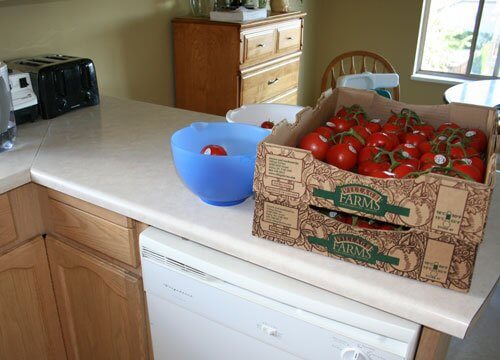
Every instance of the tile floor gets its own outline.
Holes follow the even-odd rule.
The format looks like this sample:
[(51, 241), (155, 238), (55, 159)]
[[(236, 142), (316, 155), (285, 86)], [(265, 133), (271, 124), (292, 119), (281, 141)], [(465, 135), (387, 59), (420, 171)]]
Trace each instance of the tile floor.
[(464, 360), (487, 359), (500, 359), (500, 286), (497, 285), (495, 292), (475, 325), (470, 329), (468, 334), (464, 340), (456, 338), (452, 338), (448, 351), (447, 360)]

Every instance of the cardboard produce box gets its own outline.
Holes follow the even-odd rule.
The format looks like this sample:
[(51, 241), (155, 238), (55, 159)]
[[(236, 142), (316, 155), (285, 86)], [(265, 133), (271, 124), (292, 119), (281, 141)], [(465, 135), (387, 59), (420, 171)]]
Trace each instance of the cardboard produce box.
[(287, 203), (272, 202), (257, 194), (253, 226), (253, 235), (298, 248), (393, 274), (459, 291), (466, 292), (470, 287), (478, 245), (451, 235), (445, 235), (413, 229), (402, 231), (390, 231), (359, 228), (333, 219), (304, 204), (292, 206)]
[[(497, 114), (492, 108), (461, 104), (427, 106), (406, 104), (384, 98), (370, 91), (340, 88), (322, 95), (314, 109), (308, 108), (299, 113), (295, 124), (282, 123), (259, 145), (255, 170), (254, 185), (255, 192), (267, 198), (287, 201), (294, 205), (301, 203), (345, 212), (391, 223), (446, 235), (454, 235), (477, 244), (482, 241), (492, 192), (495, 182), (495, 137)], [(436, 127), (445, 122), (453, 121), (462, 127), (480, 128), (489, 136), (485, 182), (478, 183), (433, 173), (422, 175), (414, 179), (383, 179), (365, 176), (340, 169), (313, 158), (310, 152), (296, 147), (302, 137), (330, 119), (342, 105), (349, 106), (356, 103), (363, 106), (370, 118), (388, 119), (392, 111), (398, 112), (405, 107), (415, 111), (427, 122)]]
[[(257, 198), (253, 230), (254, 235), (337, 258), (345, 259), (380, 270), (462, 291), (468, 291), (478, 245), (482, 240), (493, 188), (495, 183), (495, 134), (497, 114), (493, 109), (463, 104), (428, 106), (405, 104), (381, 97), (370, 91), (341, 88), (323, 93), (314, 109), (308, 108), (299, 113), (295, 125), (282, 123), (259, 145), (255, 170), (254, 187)], [(477, 183), (438, 174), (426, 174), (414, 179), (382, 179), (365, 176), (342, 170), (313, 158), (309, 151), (296, 148), (302, 137), (330, 119), (342, 105), (348, 106), (361, 104), (370, 118), (388, 119), (392, 111), (398, 112), (405, 107), (418, 113), (423, 120), (436, 127), (442, 123), (452, 121), (463, 127), (478, 128), (488, 134), (487, 171), (484, 183)], [(408, 231), (400, 232), (359, 229), (339, 222), (313, 210), (311, 206), (345, 212), (408, 227)]]

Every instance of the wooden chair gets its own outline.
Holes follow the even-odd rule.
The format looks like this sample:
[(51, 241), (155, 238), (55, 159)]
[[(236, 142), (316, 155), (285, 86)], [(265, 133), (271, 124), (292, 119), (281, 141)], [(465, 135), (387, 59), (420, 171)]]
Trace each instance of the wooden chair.
[[(351, 74), (357, 74), (365, 72), (378, 73), (396, 73), (394, 67), (382, 56), (372, 52), (366, 51), (350, 51), (342, 54), (334, 58), (327, 67), (322, 77), (321, 86), (321, 93), (330, 88), (334, 89), (337, 85), (337, 79), (341, 76)], [(400, 86), (398, 86), (390, 89), (393, 99), (399, 101), (400, 93)]]

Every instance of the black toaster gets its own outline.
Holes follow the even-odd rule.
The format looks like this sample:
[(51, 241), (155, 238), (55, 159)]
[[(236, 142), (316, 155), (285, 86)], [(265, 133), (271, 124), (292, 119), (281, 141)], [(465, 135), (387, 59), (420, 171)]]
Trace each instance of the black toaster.
[(50, 119), (80, 107), (99, 104), (99, 95), (95, 67), (91, 59), (56, 54), (54, 55), (44, 55), (12, 60), (7, 62), (8, 68), (29, 73), (31, 78), (33, 88), (37, 96), (41, 115), (45, 119)]

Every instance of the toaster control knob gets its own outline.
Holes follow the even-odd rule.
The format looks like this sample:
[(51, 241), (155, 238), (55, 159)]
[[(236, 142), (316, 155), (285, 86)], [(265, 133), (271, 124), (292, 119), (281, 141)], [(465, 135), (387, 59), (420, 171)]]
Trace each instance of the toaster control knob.
[(60, 98), (58, 99), (57, 100), (57, 105), (60, 110), (62, 110), (66, 108), (67, 106), (67, 100), (64, 98)]
[(86, 91), (85, 94), (85, 100), (87, 103), (91, 103), (91, 104), (95, 102), (95, 94), (90, 91)]

